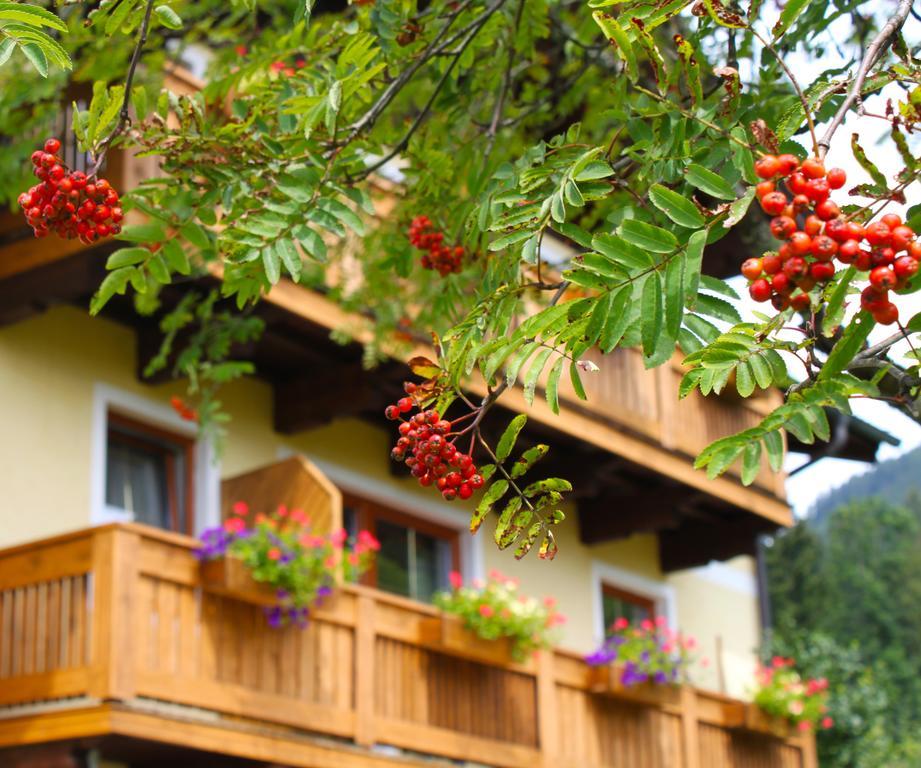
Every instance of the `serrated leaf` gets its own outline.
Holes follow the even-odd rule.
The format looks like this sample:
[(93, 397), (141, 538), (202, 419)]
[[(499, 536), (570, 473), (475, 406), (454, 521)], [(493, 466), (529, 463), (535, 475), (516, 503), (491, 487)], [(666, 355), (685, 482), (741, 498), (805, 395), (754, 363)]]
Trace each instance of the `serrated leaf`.
[(750, 367), (745, 360), (735, 368), (736, 378), (736, 388), (740, 396), (744, 398), (748, 397), (754, 392), (755, 386), (755, 380)]
[(810, 2), (810, 0), (786, 0), (778, 20), (772, 29), (772, 35), (775, 41), (789, 28)]
[(649, 191), (650, 201), (676, 224), (688, 228), (697, 229), (705, 225), (706, 220), (694, 204), (684, 196), (660, 184), (653, 184)]
[(744, 217), (749, 209), (751, 204), (754, 199), (756, 191), (756, 187), (752, 186), (746, 190), (745, 194), (730, 205), (729, 209), (729, 213), (722, 226), (727, 229), (731, 228), (741, 221)]
[(545, 392), (545, 397), (549, 407), (554, 414), (559, 414), (558, 387), (565, 358), (561, 356), (553, 365), (548, 376)]
[(515, 479), (524, 475), (533, 467), (535, 463), (544, 457), (549, 452), (549, 447), (543, 444), (539, 444), (524, 451), (521, 456), (512, 466), (510, 472), (510, 476)]
[(157, 222), (148, 222), (140, 224), (124, 226), (120, 234), (118, 235), (119, 239), (135, 242), (149, 242), (154, 243), (166, 241), (166, 233), (162, 225)]
[(48, 73), (48, 63), (44, 52), (36, 43), (21, 43), (20, 48), (32, 64), (38, 73), (43, 77), (47, 77)]
[(598, 342), (602, 352), (606, 354), (613, 350), (622, 339), (630, 321), (630, 313), (627, 307), (632, 296), (632, 291), (628, 289), (621, 289), (615, 293), (606, 322), (603, 328)]
[(736, 196), (734, 189), (723, 177), (697, 164), (690, 163), (685, 172), (685, 177), (692, 186), (714, 197), (729, 200), (735, 200)]
[(663, 321), (662, 292), (661, 279), (658, 272), (653, 272), (647, 278), (643, 286), (641, 304), (641, 324), (643, 351), (646, 356), (651, 356), (655, 350), (662, 329)]
[(492, 507), (505, 493), (510, 485), (506, 479), (499, 479), (494, 482), (488, 487), (471, 517), (470, 529), (471, 533), (476, 533), (486, 516), (491, 511)]
[(151, 256), (150, 250), (142, 247), (129, 247), (120, 249), (110, 254), (106, 262), (106, 270), (112, 270), (127, 266), (131, 266), (142, 262)]
[(275, 249), (282, 263), (294, 282), (298, 282), (300, 278), (303, 266), (300, 255), (297, 250), (293, 242), (287, 239), (279, 239), (275, 244)]
[(873, 318), (867, 311), (861, 310), (853, 319), (842, 336), (834, 346), (818, 375), (818, 381), (824, 381), (830, 379), (845, 370), (862, 347), (875, 325)]
[(783, 439), (781, 433), (776, 430), (772, 430), (764, 435), (763, 441), (768, 457), (769, 465), (774, 472), (778, 472), (782, 470), (784, 452)]
[(270, 245), (263, 248), (261, 252), (263, 266), (266, 278), (272, 286), (279, 281), (281, 273), (281, 264), (280, 257), (276, 250)]
[(523, 395), (525, 400), (528, 405), (532, 405), (536, 387), (540, 374), (554, 349), (547, 347), (541, 350), (534, 358), (526, 375), (523, 381)]
[(178, 241), (174, 239), (169, 239), (163, 245), (162, 252), (171, 270), (183, 275), (188, 275), (191, 271), (191, 265), (187, 255)]
[(592, 17), (601, 29), (606, 38), (615, 46), (621, 59), (625, 62), (627, 73), (630, 79), (635, 81), (638, 77), (638, 70), (636, 56), (632, 48), (632, 44), (626, 32), (615, 18), (601, 11), (593, 11)]
[(626, 241), (642, 249), (656, 253), (671, 253), (678, 247), (678, 241), (674, 234), (660, 227), (633, 219), (628, 219), (621, 224), (619, 231), (620, 236)]
[(0, 2), (0, 21), (4, 19), (27, 24), (38, 27), (48, 27), (64, 33), (68, 31), (66, 24), (53, 13), (42, 7), (18, 2)]
[(743, 453), (741, 478), (743, 485), (747, 486), (752, 484), (760, 473), (762, 448), (760, 442), (756, 441), (751, 441), (746, 447)]
[(519, 434), (527, 422), (527, 416), (524, 414), (520, 414), (513, 418), (498, 441), (495, 453), (499, 462), (504, 461), (510, 454), (513, 449)]

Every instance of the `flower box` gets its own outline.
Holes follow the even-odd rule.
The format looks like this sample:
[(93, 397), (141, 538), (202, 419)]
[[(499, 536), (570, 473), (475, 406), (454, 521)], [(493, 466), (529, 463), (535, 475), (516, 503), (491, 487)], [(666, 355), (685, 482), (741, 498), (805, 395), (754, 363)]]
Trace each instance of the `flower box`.
[(513, 663), (511, 639), (505, 637), (494, 640), (483, 639), (465, 627), (462, 619), (455, 616), (445, 615), (421, 619), (419, 626), (419, 640), (422, 645), (446, 654), (478, 662), (505, 666)]
[(620, 664), (610, 664), (589, 667), (589, 690), (597, 694), (609, 696), (651, 706), (678, 705), (680, 701), (680, 687), (672, 684), (660, 684), (648, 682), (630, 686), (625, 686), (621, 681), (624, 666)]
[(726, 719), (728, 727), (734, 730), (767, 735), (782, 739), (788, 739), (796, 735), (796, 729), (790, 721), (784, 718), (768, 714), (755, 704), (751, 703), (736, 702), (726, 711)]
[(254, 580), (244, 562), (234, 557), (222, 557), (201, 562), (200, 570), (202, 585), (205, 591), (263, 606), (276, 606), (279, 602), (276, 591), (271, 585)]

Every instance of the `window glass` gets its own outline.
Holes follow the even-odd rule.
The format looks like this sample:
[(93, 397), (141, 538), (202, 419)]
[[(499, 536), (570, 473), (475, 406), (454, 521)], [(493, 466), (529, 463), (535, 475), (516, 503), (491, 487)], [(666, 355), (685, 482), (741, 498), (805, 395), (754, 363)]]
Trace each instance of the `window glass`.
[(191, 441), (177, 436), (174, 440), (170, 434), (117, 415), (110, 414), (107, 437), (105, 490), (106, 505), (130, 513), (134, 521), (164, 529), (185, 532), (191, 532), (190, 485)]
[(435, 592), (447, 586), (447, 576), (451, 571), (450, 552), (450, 544), (446, 541), (414, 531), (414, 567), (412, 571), (414, 577), (413, 592), (412, 596), (418, 600), (430, 602)]
[(630, 623), (653, 618), (654, 610), (654, 603), (651, 599), (630, 593), (604, 584), (602, 597), (603, 605), (603, 617), (606, 630), (619, 618), (627, 619)]
[(380, 589), (406, 596), (413, 596), (411, 590), (409, 528), (378, 519), (376, 526), (376, 535), (380, 543), (380, 549), (377, 554), (377, 585)]

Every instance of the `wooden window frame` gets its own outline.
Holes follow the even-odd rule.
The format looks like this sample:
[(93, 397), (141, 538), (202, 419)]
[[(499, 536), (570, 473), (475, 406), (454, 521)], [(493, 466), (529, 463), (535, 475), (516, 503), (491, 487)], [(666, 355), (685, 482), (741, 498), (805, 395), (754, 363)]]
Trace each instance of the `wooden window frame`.
[(609, 582), (601, 582), (602, 597), (607, 596), (615, 598), (625, 603), (642, 608), (647, 610), (651, 619), (657, 615), (657, 599), (628, 590)]
[[(343, 508), (348, 507), (355, 510), (357, 514), (357, 530), (367, 530), (376, 536), (377, 532), (376, 522), (380, 520), (413, 529), (423, 534), (449, 542), (450, 548), (451, 571), (461, 571), (460, 539), (458, 530), (442, 525), (404, 511), (392, 508), (372, 499), (342, 490)], [(360, 579), (362, 585), (377, 588), (377, 565), (376, 560)]]
[[(184, 531), (179, 528), (179, 490), (177, 486), (175, 459), (172, 452), (163, 447), (162, 452), (165, 457), (166, 472), (168, 515), (171, 531), (193, 535), (195, 530), (195, 481), (196, 471), (194, 438), (145, 422), (116, 410), (110, 409), (107, 413), (105, 438), (107, 445), (112, 427), (127, 429), (139, 436), (119, 432), (118, 439), (128, 444), (134, 443), (148, 450), (163, 443), (171, 444), (178, 448), (184, 459), (186, 480), (184, 497), (186, 525)], [(108, 461), (103, 471), (107, 473)]]

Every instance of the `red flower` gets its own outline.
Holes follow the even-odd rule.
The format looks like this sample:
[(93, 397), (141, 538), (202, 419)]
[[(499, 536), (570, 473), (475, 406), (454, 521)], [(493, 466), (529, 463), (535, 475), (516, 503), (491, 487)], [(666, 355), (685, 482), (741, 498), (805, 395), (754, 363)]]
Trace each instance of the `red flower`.
[(461, 588), (463, 584), (463, 578), (460, 572), (456, 571), (451, 571), (449, 575), (449, 581), (452, 588), (456, 590)]
[(494, 614), (494, 610), (491, 605), (485, 604), (481, 604), (478, 610), (481, 616), (485, 618), (491, 618)]
[(249, 513), (249, 508), (247, 503), (243, 501), (236, 501), (232, 506), (232, 513), (237, 515), (244, 516)]
[(245, 527), (245, 521), (239, 517), (232, 517), (225, 520), (224, 525), (225, 530), (231, 533), (240, 533)]
[(834, 725), (834, 721), (832, 717), (827, 716), (822, 719), (821, 723), (822, 729), (831, 729)]
[(271, 560), (276, 561), (280, 559), (282, 554), (280, 548), (274, 547), (269, 549), (267, 553), (267, 557)]
[(618, 617), (614, 622), (612, 626), (614, 631), (623, 631), (629, 627), (629, 621), (623, 617)]

